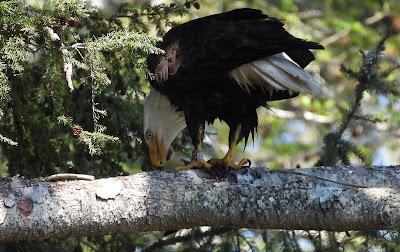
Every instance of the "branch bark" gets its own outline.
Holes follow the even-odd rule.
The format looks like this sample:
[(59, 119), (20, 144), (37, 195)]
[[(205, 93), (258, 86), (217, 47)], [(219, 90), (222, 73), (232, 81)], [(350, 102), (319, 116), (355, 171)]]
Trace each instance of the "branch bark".
[[(311, 169), (299, 169), (274, 172), (263, 168), (251, 168), (231, 173), (223, 180), (217, 180), (202, 172), (193, 170), (178, 172), (161, 171), (135, 174), (130, 176), (101, 179), (90, 181), (66, 181), (50, 182), (36, 179), (29, 180), (19, 177), (0, 180), (0, 241), (43, 239), (73, 236), (85, 236), (136, 231), (169, 230), (201, 226), (213, 226), (279, 229), (350, 230), (400, 230), (400, 166), (389, 167), (323, 167)], [(360, 188), (361, 184), (369, 188)], [(324, 179), (341, 182), (330, 182)]]

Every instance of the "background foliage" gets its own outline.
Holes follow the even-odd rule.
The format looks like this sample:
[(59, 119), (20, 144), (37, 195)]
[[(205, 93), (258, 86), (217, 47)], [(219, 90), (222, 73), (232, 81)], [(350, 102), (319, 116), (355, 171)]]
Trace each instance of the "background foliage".
[[(132, 0), (128, 1), (38, 0), (10, 0), (0, 2), (0, 176), (11, 176), (21, 174), (28, 177), (46, 176), (58, 172), (84, 173), (102, 177), (133, 173), (151, 169), (142, 142), (142, 101), (149, 88), (146, 78), (145, 59), (149, 53), (162, 53), (154, 45), (170, 26), (198, 17), (242, 7), (253, 7), (284, 20), (289, 31), (299, 37), (321, 42), (327, 50), (316, 52), (317, 61), (307, 67), (326, 87), (332, 97), (318, 100), (306, 95), (288, 101), (272, 102), (269, 110), (260, 109), (260, 124), (257, 137), (240, 156), (248, 155), (256, 164), (276, 169), (319, 165), (354, 164), (398, 164), (400, 160), (399, 150), (400, 134), (399, 72), (394, 71), (399, 65), (400, 37), (400, 6), (396, 0), (372, 0), (356, 1), (334, 0), (279, 0), (215, 1), (211, 0), (151, 1)], [(0, 251), (132, 251), (136, 248), (148, 251), (155, 249), (189, 251), (194, 249), (206, 251), (344, 251), (387, 251), (400, 250), (398, 234), (394, 232), (349, 232), (345, 233), (277, 230), (233, 230), (225, 228), (195, 228), (172, 233), (166, 236), (164, 232), (138, 233), (100, 237), (86, 237), (54, 241), (0, 244)], [(221, 155), (226, 151), (227, 127), (222, 123), (217, 123), (212, 127), (207, 127), (207, 156)], [(188, 157), (190, 146), (186, 132), (175, 142), (170, 167), (174, 166), (180, 157)]]

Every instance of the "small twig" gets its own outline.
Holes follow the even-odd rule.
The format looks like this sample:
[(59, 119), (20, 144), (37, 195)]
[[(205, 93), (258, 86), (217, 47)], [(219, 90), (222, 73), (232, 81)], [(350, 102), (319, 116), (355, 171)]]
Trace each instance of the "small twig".
[(319, 43), (325, 47), (335, 42), (341, 38), (349, 34), (351, 30), (349, 28), (340, 31), (326, 38)]
[(137, 18), (139, 15), (135, 13), (128, 13), (130, 12), (123, 14), (118, 14), (114, 15), (114, 18)]
[(387, 120), (388, 119), (384, 120), (377, 118), (369, 118), (364, 116), (358, 115), (354, 115), (354, 119), (359, 120), (360, 120), (376, 124), (377, 123), (381, 123), (387, 121)]
[(47, 27), (42, 28), (45, 30), (52, 41), (61, 43), (61, 47), (60, 48), (62, 55), (64, 63), (64, 70), (67, 83), (68, 86), (71, 92), (75, 89), (74, 88), (72, 82), (72, 72), (73, 74), (72, 62), (70, 54), (68, 50), (69, 49), (64, 48), (64, 46), (58, 34), (54, 32), (53, 28)]
[(388, 13), (378, 12), (376, 13), (372, 16), (369, 17), (364, 20), (364, 23), (367, 25), (372, 25), (386, 18), (387, 16), (388, 18)]
[(335, 118), (322, 115), (307, 111), (292, 111), (284, 110), (277, 108), (271, 107), (267, 110), (267, 113), (271, 113), (275, 116), (277, 116), (282, 118), (293, 119), (302, 119), (313, 122), (326, 124), (333, 123)]
[(343, 182), (330, 179), (311, 174), (301, 172), (292, 170), (274, 170), (269, 172), (274, 173), (285, 173), (289, 174), (294, 175), (304, 176), (321, 180), (337, 184), (345, 186), (347, 186), (359, 188), (369, 188), (368, 186), (350, 183)]
[(306, 11), (300, 12), (298, 14), (299, 18), (303, 20), (316, 18), (320, 18), (324, 16), (324, 12), (320, 10), (310, 10)]
[(84, 58), (82, 54), (81, 53), (78, 48), (75, 48), (75, 49), (78, 53), (80, 56), (83, 61), (84, 59)]
[(86, 44), (84, 43), (75, 43), (75, 44), (68, 46), (64, 46), (64, 45), (59, 48), (62, 49), (68, 49), (66, 50), (73, 49), (82, 49), (86, 48)]
[(45, 177), (43, 180), (49, 182), (61, 181), (70, 180), (85, 180), (90, 181), (95, 180), (95, 177), (91, 175), (83, 174), (64, 173), (59, 173), (61, 174), (56, 174)]
[(337, 140), (341, 139), (342, 136), (345, 130), (346, 130), (348, 126), (361, 104), (361, 100), (363, 99), (364, 93), (364, 88), (362, 83), (358, 83), (358, 84), (355, 90), (356, 94), (356, 98), (351, 110), (346, 116), (344, 121), (338, 131), (337, 138)]

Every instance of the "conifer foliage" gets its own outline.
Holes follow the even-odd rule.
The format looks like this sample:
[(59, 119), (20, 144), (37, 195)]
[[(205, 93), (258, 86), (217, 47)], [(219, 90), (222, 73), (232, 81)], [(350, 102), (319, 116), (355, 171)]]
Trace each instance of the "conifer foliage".
[(154, 46), (159, 37), (148, 35), (150, 28), (158, 27), (160, 32), (171, 23), (169, 16), (183, 14), (195, 2), (189, 1), (178, 4), (152, 6), (148, 4), (136, 5), (122, 5), (113, 13), (90, 7), (84, 0), (43, 1), (43, 3), (28, 4), (29, 1), (14, 0), (0, 2), (0, 140), (4, 154), (8, 158), (9, 175), (22, 174), (29, 176), (42, 176), (57, 172), (73, 172), (115, 175), (124, 172), (121, 162), (138, 159), (143, 156), (140, 143), (143, 93), (141, 84), (146, 75), (145, 60), (148, 54), (163, 52)]
[(354, 91), (354, 100), (349, 108), (345, 109), (342, 114), (342, 119), (338, 125), (337, 130), (327, 134), (324, 138), (324, 146), (322, 152), (321, 159), (315, 164), (318, 166), (335, 166), (340, 162), (345, 165), (351, 165), (349, 154), (353, 154), (359, 158), (364, 164), (370, 164), (370, 158), (357, 146), (349, 140), (342, 137), (345, 131), (353, 120), (365, 120), (373, 123), (380, 120), (366, 116), (359, 116), (357, 113), (361, 105), (362, 100), (366, 92), (379, 95), (396, 97), (400, 97), (400, 90), (395, 80), (390, 81), (386, 78), (395, 71), (400, 68), (399, 64), (388, 67), (384, 70), (380, 70), (381, 64), (381, 59), (384, 48), (384, 43), (391, 36), (390, 31), (389, 31), (374, 49), (368, 52), (360, 51), (362, 58), (362, 63), (358, 70), (354, 70), (346, 66), (342, 65), (342, 72), (348, 76), (349, 80), (356, 80), (356, 85)]

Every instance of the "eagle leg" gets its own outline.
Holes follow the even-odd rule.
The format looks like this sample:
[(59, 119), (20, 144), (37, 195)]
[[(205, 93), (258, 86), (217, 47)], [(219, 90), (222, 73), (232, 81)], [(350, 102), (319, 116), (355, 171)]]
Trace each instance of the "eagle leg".
[[(192, 142), (195, 148), (192, 154), (192, 158), (190, 162), (189, 162), (185, 160), (182, 161), (186, 164), (183, 166), (177, 167), (176, 170), (194, 169), (197, 168), (205, 170), (207, 172), (212, 173), (212, 165), (210, 164), (206, 161), (202, 159), (201, 149), (201, 145), (204, 135), (204, 123), (194, 123), (189, 125), (193, 125), (193, 127), (189, 127), (189, 132), (192, 139)], [(195, 130), (190, 130), (190, 129), (194, 129)]]
[(177, 167), (176, 170), (180, 170), (193, 169), (200, 169), (204, 170), (209, 173), (213, 173), (212, 165), (207, 162), (208, 161), (202, 160), (190, 160), (192, 161), (188, 162), (183, 166)]
[(236, 146), (240, 139), (240, 134), (242, 128), (240, 124), (231, 129), (229, 135), (229, 149), (227, 153), (224, 158), (220, 159), (214, 158), (207, 161), (202, 160), (201, 155), (201, 144), (203, 136), (204, 127), (198, 127), (194, 134), (192, 138), (195, 148), (192, 155), (192, 159), (190, 162), (183, 160), (185, 164), (184, 166), (177, 167), (176, 170), (192, 169), (196, 168), (201, 169), (218, 177), (223, 179), (229, 170), (237, 170), (251, 166), (251, 161), (246, 158), (243, 159), (237, 163), (234, 162), (233, 157), (236, 147)]
[(195, 148), (192, 154), (192, 159), (190, 162), (185, 160), (181, 160), (186, 164), (183, 166), (177, 167), (176, 170), (180, 170), (191, 169), (197, 168), (205, 170), (207, 172), (212, 173), (212, 165), (210, 164), (206, 161), (201, 159), (201, 143), (197, 143), (195, 146)]
[(229, 137), (229, 149), (227, 153), (224, 158), (220, 159), (218, 159), (214, 158), (209, 160), (208, 162), (212, 167), (216, 169), (221, 168), (225, 168), (223, 169), (228, 170), (232, 169), (237, 170), (248, 167), (251, 165), (251, 161), (249, 159), (245, 158), (236, 164), (233, 159), (234, 151), (235, 153), (236, 146), (240, 139), (240, 135), (242, 127), (240, 124), (235, 128), (230, 130)]

